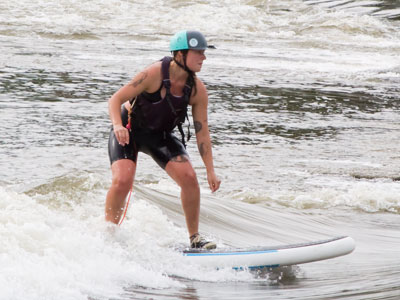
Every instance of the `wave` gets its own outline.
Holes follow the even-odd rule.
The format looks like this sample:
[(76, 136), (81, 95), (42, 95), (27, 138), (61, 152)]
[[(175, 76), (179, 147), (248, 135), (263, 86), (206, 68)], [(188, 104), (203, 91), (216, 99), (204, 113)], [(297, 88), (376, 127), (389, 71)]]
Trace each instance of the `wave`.
[(298, 209), (304, 211), (318, 209), (327, 210), (331, 209), (344, 210), (352, 210), (356, 213), (360, 212), (365, 213), (387, 213), (400, 214), (400, 201), (398, 184), (388, 182), (386, 183), (375, 183), (362, 182), (354, 184), (346, 190), (341, 191), (337, 189), (331, 188), (317, 189), (305, 192), (305, 191), (274, 193), (257, 192), (253, 191), (242, 191), (231, 196), (235, 199), (253, 204), (260, 204), (273, 207), (280, 206)]
[(393, 20), (400, 20), (400, 1), (383, 0), (385, 1), (361, 1), (325, 0), (305, 0), (304, 2), (310, 5), (317, 5), (321, 7), (326, 8), (338, 10), (342, 10), (347, 12), (351, 12), (359, 14), (366, 14), (376, 16)]
[[(1, 7), (0, 23), (6, 25), (8, 34), (32, 33), (45, 36), (83, 39), (102, 38), (108, 35), (116, 35), (142, 38), (146, 37), (150, 40), (158, 39), (180, 29), (187, 24), (193, 24), (196, 28), (205, 32), (212, 38), (217, 37), (224, 40), (233, 40), (244, 36), (265, 37), (278, 34), (282, 37), (293, 34), (295, 29), (292, 25), (309, 24), (323, 28), (329, 26), (344, 30), (354, 32), (355, 28), (364, 33), (370, 31), (370, 33), (386, 31), (381, 22), (366, 18), (355, 18), (354, 11), (359, 12), (359, 16), (378, 15), (393, 19), (398, 18), (399, 12), (395, 5), (379, 1), (365, 3), (354, 1), (235, 1), (230, 0), (218, 1), (177, 1), (165, 3), (161, 0), (148, 2), (142, 1), (130, 1), (110, 0), (106, 1), (92, 0), (80, 3), (73, 0), (53, 1), (36, 1), (19, 0)], [(157, 22), (148, 22), (149, 18), (157, 18)], [(331, 8), (324, 12), (316, 7)]]

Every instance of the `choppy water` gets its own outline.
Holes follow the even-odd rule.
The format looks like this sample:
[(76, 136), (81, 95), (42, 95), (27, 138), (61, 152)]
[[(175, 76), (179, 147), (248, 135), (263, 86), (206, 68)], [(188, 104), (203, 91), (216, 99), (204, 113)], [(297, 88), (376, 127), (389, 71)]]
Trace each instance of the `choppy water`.
[[(279, 299), (400, 299), (398, 280), (400, 273), (400, 157), (398, 143), (400, 136), (400, 5), (399, 1), (210, 1), (155, 1), (89, 0), (35, 1), (17, 0), (0, 4), (0, 299)], [(167, 54), (170, 34), (183, 28), (194, 28), (202, 31), (218, 49), (207, 53), (207, 60), (199, 76), (206, 82), (210, 97), (209, 114), (217, 172), (223, 181), (220, 192), (212, 194), (208, 191), (204, 170), (193, 139), (188, 146), (202, 189), (202, 209), (201, 230), (215, 239), (222, 246), (252, 246), (302, 242), (339, 235), (351, 235), (357, 242), (356, 251), (346, 257), (258, 274), (225, 270), (200, 269), (183, 263), (173, 245), (188, 243), (177, 188), (149, 157), (140, 155), (133, 201), (122, 227), (112, 234), (103, 220), (104, 200), (110, 181), (107, 147), (108, 130), (107, 99), (143, 67)]]

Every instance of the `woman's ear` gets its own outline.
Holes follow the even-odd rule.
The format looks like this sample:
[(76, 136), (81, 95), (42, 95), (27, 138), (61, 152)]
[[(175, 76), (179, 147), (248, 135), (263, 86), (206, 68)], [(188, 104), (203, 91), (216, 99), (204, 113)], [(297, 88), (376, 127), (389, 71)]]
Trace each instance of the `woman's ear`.
[(180, 50), (175, 52), (175, 56), (173, 56), (177, 59), (182, 59), (183, 55), (182, 51)]

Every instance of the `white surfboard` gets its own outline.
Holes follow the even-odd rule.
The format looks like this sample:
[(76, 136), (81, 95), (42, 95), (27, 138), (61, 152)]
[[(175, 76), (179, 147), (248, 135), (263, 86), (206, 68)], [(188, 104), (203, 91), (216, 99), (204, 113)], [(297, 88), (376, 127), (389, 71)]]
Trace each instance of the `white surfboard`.
[(343, 236), (325, 240), (298, 244), (266, 247), (262, 247), (243, 249), (221, 249), (209, 250), (187, 249), (182, 252), (185, 259), (193, 263), (216, 268), (250, 269), (271, 268), (282, 266), (288, 266), (318, 261), (333, 258), (351, 253), (355, 248), (355, 241), (350, 237)]

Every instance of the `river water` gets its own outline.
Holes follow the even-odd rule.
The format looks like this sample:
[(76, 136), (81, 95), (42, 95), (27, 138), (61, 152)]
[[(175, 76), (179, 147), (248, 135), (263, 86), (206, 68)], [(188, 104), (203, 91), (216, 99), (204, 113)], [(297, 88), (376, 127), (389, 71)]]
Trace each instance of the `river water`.
[[(160, 299), (400, 299), (400, 157), (398, 143), (400, 137), (400, 1), (205, 0), (201, 1), (68, 0), (2, 1), (0, 7), (0, 300)], [(111, 177), (107, 153), (107, 141), (110, 124), (107, 112), (107, 99), (144, 67), (168, 54), (168, 44), (172, 33), (185, 28), (201, 30), (218, 49), (207, 51), (207, 59), (199, 76), (206, 84), (210, 96), (209, 115), (216, 171), (224, 183), (216, 194), (209, 193), (202, 163), (193, 138), (187, 146), (202, 189), (201, 231), (218, 242), (219, 247), (237, 247), (297, 243), (344, 235), (351, 235), (358, 245), (352, 254), (335, 259), (258, 273), (208, 269), (184, 264), (175, 246), (187, 243), (187, 235), (179, 199), (179, 189), (150, 158), (140, 155), (132, 200), (124, 223), (113, 231), (103, 220), (104, 201)]]

